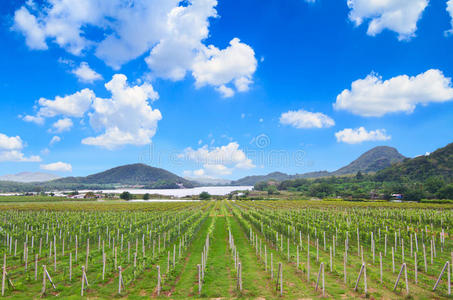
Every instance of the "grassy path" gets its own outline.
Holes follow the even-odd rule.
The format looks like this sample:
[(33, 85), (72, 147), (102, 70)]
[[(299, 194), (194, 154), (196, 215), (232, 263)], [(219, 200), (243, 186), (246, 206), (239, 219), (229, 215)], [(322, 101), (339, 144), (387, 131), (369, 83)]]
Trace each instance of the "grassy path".
[(261, 266), (257, 264), (257, 259), (254, 251), (251, 247), (246, 235), (238, 222), (234, 217), (228, 217), (230, 220), (232, 234), (234, 238), (235, 244), (238, 250), (242, 266), (242, 270), (243, 290), (242, 295), (245, 297), (257, 297), (272, 298), (277, 296), (275, 289), (274, 282), (270, 280), (270, 276), (266, 274)]
[(228, 236), (225, 216), (217, 216), (215, 228), (211, 237), (211, 244), (208, 256), (206, 272), (201, 296), (210, 298), (219, 297), (224, 297), (225, 295), (229, 295), (235, 285), (231, 276), (231, 272), (230, 267), (234, 268), (234, 264), (228, 252)]
[(188, 256), (183, 268), (182, 272), (180, 273), (180, 277), (171, 284), (171, 297), (180, 299), (185, 298), (198, 296), (197, 268), (197, 264), (201, 264), (201, 255), (205, 242), (205, 238), (210, 226), (216, 222), (215, 216), (209, 216), (208, 218), (202, 226), (197, 236), (193, 241), (191, 249), (189, 250), (190, 254)]

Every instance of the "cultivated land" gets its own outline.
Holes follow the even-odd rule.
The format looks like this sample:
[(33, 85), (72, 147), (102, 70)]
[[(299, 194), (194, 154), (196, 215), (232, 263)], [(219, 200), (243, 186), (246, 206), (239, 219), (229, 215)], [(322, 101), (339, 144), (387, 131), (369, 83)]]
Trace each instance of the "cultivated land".
[[(7, 298), (52, 298), (77, 299), (83, 297), (98, 299), (123, 298), (243, 298), (290, 299), (325, 298), (346, 299), (367, 297), (378, 299), (450, 299), (448, 281), (453, 269), (453, 206), (409, 203), (361, 203), (322, 201), (222, 201), (148, 203), (102, 202), (9, 203), (0, 205), (0, 252), (3, 258), (2, 294)], [(444, 273), (434, 292), (433, 287), (445, 266)]]

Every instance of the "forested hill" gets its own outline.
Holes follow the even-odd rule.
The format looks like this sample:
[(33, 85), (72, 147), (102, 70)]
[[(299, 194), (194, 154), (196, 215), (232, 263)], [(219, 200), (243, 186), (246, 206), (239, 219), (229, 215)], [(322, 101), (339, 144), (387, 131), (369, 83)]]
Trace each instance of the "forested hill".
[(410, 159), (406, 159), (383, 170), (376, 173), (376, 180), (383, 181), (405, 181), (409, 180), (416, 181), (423, 181), (431, 177), (436, 176), (441, 177), (448, 182), (451, 182), (453, 178), (453, 143), (451, 143), (446, 146), (435, 151), (428, 155), (423, 155)]
[(105, 171), (84, 177), (68, 177), (55, 180), (49, 183), (61, 185), (70, 184), (93, 184), (102, 185), (106, 184), (131, 185), (144, 185), (145, 187), (156, 188), (177, 188), (179, 184), (189, 188), (195, 186), (192, 182), (176, 175), (166, 170), (149, 166), (144, 164), (131, 164), (113, 168)]
[(339, 175), (354, 174), (360, 171), (363, 173), (369, 173), (376, 172), (383, 169), (388, 167), (395, 163), (403, 161), (406, 158), (400, 154), (396, 148), (385, 146), (379, 146), (371, 149), (363, 154), (358, 158), (346, 166), (339, 169), (331, 173), (330, 175)]
[(349, 175), (355, 174), (359, 171), (363, 173), (373, 173), (390, 166), (394, 163), (403, 161), (406, 158), (398, 152), (398, 150), (392, 147), (384, 146), (379, 146), (373, 148), (366, 152), (346, 166), (332, 172), (324, 171), (319, 171), (300, 174), (290, 175), (279, 172), (270, 173), (266, 175), (248, 176), (232, 182), (231, 185), (254, 185), (259, 182), (271, 181), (271, 180), (280, 182), (287, 180), (306, 178), (316, 178), (332, 176)]

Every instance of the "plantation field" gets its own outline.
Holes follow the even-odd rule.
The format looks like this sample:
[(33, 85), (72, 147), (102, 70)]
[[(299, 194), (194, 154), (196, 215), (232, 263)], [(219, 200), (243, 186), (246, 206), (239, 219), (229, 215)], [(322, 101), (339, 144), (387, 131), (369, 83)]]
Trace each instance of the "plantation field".
[(349, 299), (368, 297), (372, 299), (451, 299), (450, 285), (453, 260), (453, 206), (409, 203), (360, 203), (325, 201), (224, 201), (144, 203), (104, 202), (9, 203), (0, 205), (0, 251), (2, 262), (2, 296), (6, 298), (29, 299), (45, 297), (70, 299), (153, 298), (183, 299), (190, 298), (265, 298), (308, 299), (312, 298)]

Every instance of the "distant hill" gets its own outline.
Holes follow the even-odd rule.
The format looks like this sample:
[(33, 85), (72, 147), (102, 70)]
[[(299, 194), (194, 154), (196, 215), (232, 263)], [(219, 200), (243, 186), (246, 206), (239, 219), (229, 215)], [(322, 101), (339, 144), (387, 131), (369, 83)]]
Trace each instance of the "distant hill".
[(376, 179), (382, 181), (399, 181), (404, 179), (408, 180), (419, 181), (425, 180), (432, 176), (438, 176), (442, 177), (448, 182), (452, 181), (453, 175), (453, 143), (449, 143), (446, 147), (440, 148), (428, 155), (423, 155), (410, 159), (406, 159), (383, 170), (377, 172)]
[(331, 174), (326, 171), (315, 171), (317, 172), (312, 172), (300, 174), (290, 175), (280, 172), (275, 172), (264, 175), (248, 176), (231, 182), (231, 185), (237, 185), (235, 186), (246, 185), (253, 185), (258, 182), (267, 181), (281, 181), (302, 178), (316, 178), (328, 176)]
[(240, 186), (248, 186), (253, 185), (258, 182), (265, 181), (275, 180), (276, 181), (281, 181), (285, 180), (290, 179), (291, 176), (287, 174), (279, 172), (275, 172), (265, 175), (247, 176), (237, 180), (231, 182), (231, 185)]
[(376, 172), (390, 166), (394, 163), (403, 161), (406, 158), (398, 152), (396, 148), (385, 146), (378, 146), (366, 152), (349, 164), (333, 172), (323, 171), (319, 171), (300, 174), (290, 175), (279, 172), (274, 172), (266, 175), (250, 176), (245, 177), (232, 182), (231, 185), (254, 185), (258, 182), (273, 180), (277, 181), (281, 181), (302, 178), (316, 178), (332, 176), (337, 176), (355, 174), (359, 171), (366, 173)]
[(197, 183), (201, 185), (208, 185), (208, 186), (212, 185), (216, 186), (225, 185), (230, 185), (231, 181), (231, 180), (219, 178), (197, 178), (183, 177), (187, 180)]
[(22, 173), (13, 174), (9, 174), (1, 176), (0, 177), (0, 181), (20, 182), (24, 183), (35, 182), (45, 182), (61, 178), (61, 177), (56, 175), (47, 173), (39, 172), (20, 172)]
[(50, 183), (60, 185), (70, 184), (91, 185), (141, 185), (147, 188), (168, 188), (189, 187), (193, 187), (194, 183), (176, 175), (166, 170), (149, 166), (144, 164), (131, 164), (113, 168), (106, 171), (83, 177), (67, 177), (55, 180)]
[(358, 158), (346, 166), (339, 169), (331, 173), (331, 175), (339, 175), (356, 174), (359, 170), (363, 173), (367, 173), (376, 172), (380, 170), (384, 169), (390, 166), (395, 163), (403, 161), (406, 157), (400, 154), (396, 148), (385, 146), (379, 146), (371, 149), (363, 154)]

